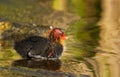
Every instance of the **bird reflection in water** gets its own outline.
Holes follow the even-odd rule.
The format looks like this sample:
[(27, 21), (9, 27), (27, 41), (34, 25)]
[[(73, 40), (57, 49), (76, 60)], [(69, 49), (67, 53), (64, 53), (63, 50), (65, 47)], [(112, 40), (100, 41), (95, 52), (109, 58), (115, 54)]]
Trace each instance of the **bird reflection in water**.
[(26, 59), (20, 59), (22, 60), (18, 60), (14, 61), (12, 65), (15, 66), (19, 66), (31, 68), (42, 69), (53, 70), (56, 71), (54, 70), (59, 70), (61, 66), (61, 61), (59, 59), (55, 60), (47, 60), (33, 59), (28, 60)]

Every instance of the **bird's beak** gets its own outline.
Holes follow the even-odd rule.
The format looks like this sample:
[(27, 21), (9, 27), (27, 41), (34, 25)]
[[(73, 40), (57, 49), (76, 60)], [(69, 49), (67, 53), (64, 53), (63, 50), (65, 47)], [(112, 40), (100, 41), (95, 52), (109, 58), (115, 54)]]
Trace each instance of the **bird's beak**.
[(65, 40), (69, 38), (65, 35), (62, 35), (61, 40)]

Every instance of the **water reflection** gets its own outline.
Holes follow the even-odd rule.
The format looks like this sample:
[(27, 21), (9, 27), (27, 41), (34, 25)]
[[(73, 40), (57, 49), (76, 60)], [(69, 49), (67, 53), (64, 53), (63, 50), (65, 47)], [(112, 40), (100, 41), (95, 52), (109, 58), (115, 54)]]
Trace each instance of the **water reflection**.
[(62, 64), (61, 60), (57, 59), (58, 60), (47, 60), (35, 59), (37, 60), (33, 59), (28, 60), (26, 59), (20, 59), (22, 60), (17, 60), (12, 63), (13, 66), (19, 66), (31, 68), (44, 69), (51, 70), (55, 70), (53, 71), (58, 70), (61, 68), (61, 64)]

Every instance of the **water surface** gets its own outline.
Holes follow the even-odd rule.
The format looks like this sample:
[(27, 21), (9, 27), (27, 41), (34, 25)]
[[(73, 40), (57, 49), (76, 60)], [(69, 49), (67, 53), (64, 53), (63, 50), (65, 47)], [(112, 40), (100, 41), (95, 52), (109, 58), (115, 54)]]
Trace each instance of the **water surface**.
[[(100, 19), (100, 10), (101, 12), (100, 5), (100, 1), (98, 0), (88, 1), (90, 0), (38, 0), (1, 0), (0, 3), (0, 23), (3, 22), (8, 22), (6, 23), (12, 22), (17, 23), (18, 30), (21, 23), (22, 24), (24, 29), (27, 30), (33, 30), (29, 26), (30, 25), (52, 25), (56, 27), (60, 27), (64, 29), (65, 33), (68, 35), (68, 39), (65, 43), (65, 51), (62, 56), (60, 60), (51, 61), (39, 60), (29, 60), (21, 59), (21, 58), (16, 52), (13, 48), (14, 40), (12, 40), (16, 38), (10, 36), (6, 39), (4, 39), (0, 38), (0, 46), (1, 44), (0, 51), (0, 72), (2, 72), (0, 76), (5, 77), (27, 77), (25, 76), (34, 77), (112, 77), (110, 73), (114, 70), (109, 68), (112, 66), (108, 62), (110, 58), (111, 60), (111, 56), (115, 56), (117, 55), (109, 54), (107, 52), (107, 57), (104, 53), (102, 56), (101, 52), (103, 51), (98, 51), (97, 48), (99, 44), (98, 41), (100, 40), (99, 37), (100, 30), (98, 25), (97, 24)], [(15, 25), (8, 24), (6, 24), (11, 26), (5, 27), (5, 24), (2, 24), (3, 28), (6, 28), (4, 29), (0, 29), (1, 34), (0, 35), (1, 38), (7, 29), (8, 30), (10, 29), (12, 28), (10, 27)], [(15, 31), (10, 32), (15, 34), (16, 29), (15, 27)], [(24, 25), (28, 26), (24, 28)], [(102, 72), (100, 71), (104, 71), (104, 75)]]

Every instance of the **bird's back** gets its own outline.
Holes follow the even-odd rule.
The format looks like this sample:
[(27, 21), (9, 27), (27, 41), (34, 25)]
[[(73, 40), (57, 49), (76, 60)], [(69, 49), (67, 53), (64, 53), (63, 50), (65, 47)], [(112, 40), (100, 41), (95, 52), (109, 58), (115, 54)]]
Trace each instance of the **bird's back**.
[(28, 58), (28, 52), (32, 52), (30, 53), (34, 55), (38, 55), (42, 54), (42, 52), (46, 51), (49, 46), (49, 42), (50, 43), (48, 39), (43, 37), (37, 36), (33, 36), (29, 37), (25, 39), (18, 42), (15, 42), (15, 46), (14, 47), (17, 52), (24, 58)]

